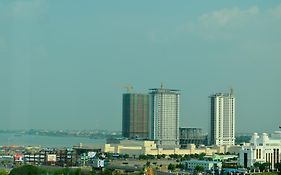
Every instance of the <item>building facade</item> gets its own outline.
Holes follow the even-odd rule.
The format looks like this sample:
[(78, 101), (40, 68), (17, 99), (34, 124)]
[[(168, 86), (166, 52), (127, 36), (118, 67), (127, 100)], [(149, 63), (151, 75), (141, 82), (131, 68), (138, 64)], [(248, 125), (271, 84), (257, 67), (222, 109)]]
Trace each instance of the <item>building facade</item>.
[(276, 164), (281, 162), (281, 131), (275, 131), (270, 137), (265, 133), (259, 135), (256, 133), (253, 134), (249, 144), (245, 144), (243, 145), (240, 151), (239, 156), (240, 163), (244, 168), (248, 168), (253, 167), (253, 166), (255, 162), (262, 163), (270, 163), (271, 166), (268, 168), (273, 169), (275, 169)]
[(150, 139), (155, 140), (158, 147), (165, 148), (171, 148), (178, 147), (179, 145), (179, 103), (180, 103), (179, 99), (180, 97), (179, 90), (165, 89), (161, 85), (161, 88), (150, 89), (151, 100), (150, 129)]
[(148, 128), (149, 120), (149, 106), (150, 108), (149, 101), (149, 95), (147, 94), (130, 93), (126, 93), (124, 94), (123, 95), (123, 109), (122, 114), (123, 112), (122, 125), (122, 133), (123, 137), (132, 138), (148, 138), (149, 126)]
[(213, 161), (197, 160), (187, 160), (182, 162), (185, 168), (185, 169), (189, 170), (193, 170), (193, 171), (195, 170), (197, 166), (199, 166), (203, 167), (205, 172), (214, 172), (212, 173), (218, 172), (215, 174), (220, 174), (220, 173), (222, 169), (222, 162), (218, 161)]
[(188, 144), (195, 144), (196, 146), (203, 145), (207, 145), (207, 134), (203, 133), (203, 132), (202, 128), (180, 128), (179, 133), (180, 131), (180, 144), (181, 148), (186, 148)]
[(225, 94), (219, 93), (210, 96), (211, 102), (211, 119), (210, 136), (209, 140), (211, 145), (234, 145), (235, 143), (235, 98), (233, 93), (233, 89), (231, 89), (230, 92)]

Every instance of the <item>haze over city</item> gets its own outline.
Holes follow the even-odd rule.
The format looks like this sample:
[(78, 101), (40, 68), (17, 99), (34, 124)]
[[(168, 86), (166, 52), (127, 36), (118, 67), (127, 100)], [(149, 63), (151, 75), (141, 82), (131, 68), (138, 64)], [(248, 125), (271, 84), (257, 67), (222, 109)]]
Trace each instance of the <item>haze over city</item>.
[(278, 129), (281, 124), (281, 96), (279, 92), (281, 88), (280, 76), (281, 72), (281, 2), (272, 0), (268, 1), (255, 0), (251, 1), (210, 1), (180, 0), (176, 2), (166, 1), (132, 1), (128, 0), (120, 1), (46, 1), (42, 0), (26, 1), (0, 1), (0, 105), (1, 129), (41, 128), (46, 129), (100, 129), (121, 130), (122, 114), (122, 93), (126, 92), (125, 85), (134, 86), (133, 92), (146, 92), (151, 88), (159, 88), (162, 81), (166, 88), (179, 89), (181, 94), (180, 105), (180, 126), (200, 127), (207, 131), (210, 119), (210, 108), (209, 95), (219, 92), (227, 92), (233, 87), (236, 100), (236, 132), (270, 132)]

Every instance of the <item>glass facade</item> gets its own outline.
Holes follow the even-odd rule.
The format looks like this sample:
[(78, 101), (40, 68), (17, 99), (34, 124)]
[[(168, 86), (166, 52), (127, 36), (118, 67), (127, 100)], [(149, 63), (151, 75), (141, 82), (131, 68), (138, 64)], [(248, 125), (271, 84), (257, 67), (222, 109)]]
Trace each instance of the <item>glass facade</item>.
[(125, 93), (127, 94), (123, 94), (123, 108), (122, 133), (123, 137), (132, 138), (144, 138), (144, 139), (148, 138), (148, 134), (149, 114), (149, 95), (147, 94)]

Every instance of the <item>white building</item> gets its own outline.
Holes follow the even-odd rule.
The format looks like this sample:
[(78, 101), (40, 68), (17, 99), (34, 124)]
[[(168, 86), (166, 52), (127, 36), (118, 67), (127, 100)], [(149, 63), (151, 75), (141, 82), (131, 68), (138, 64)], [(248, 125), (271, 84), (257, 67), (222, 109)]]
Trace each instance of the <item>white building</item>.
[(235, 143), (235, 98), (233, 93), (233, 89), (231, 89), (229, 93), (224, 94), (220, 93), (215, 94), (210, 97), (211, 101), (211, 112), (210, 143), (212, 145), (234, 145)]
[(281, 131), (275, 131), (270, 137), (265, 133), (261, 134), (260, 136), (256, 133), (253, 134), (250, 143), (243, 145), (240, 151), (239, 158), (240, 165), (244, 166), (246, 168), (252, 167), (253, 166), (255, 162), (264, 163), (269, 162), (267, 163), (271, 163), (271, 169), (274, 169), (274, 167), (276, 163), (280, 163), (281, 151)]
[(179, 95), (179, 90), (166, 89), (165, 90), (161, 84), (161, 88), (154, 89), (150, 89), (151, 99), (151, 104), (150, 131), (150, 139), (155, 140), (158, 147), (165, 148), (174, 148), (179, 146)]
[(182, 162), (185, 167), (185, 169), (192, 170), (196, 170), (194, 169), (198, 166), (200, 166), (204, 168), (204, 171), (215, 171), (215, 170), (220, 172), (222, 168), (222, 162), (217, 161), (213, 161), (197, 160), (187, 160)]

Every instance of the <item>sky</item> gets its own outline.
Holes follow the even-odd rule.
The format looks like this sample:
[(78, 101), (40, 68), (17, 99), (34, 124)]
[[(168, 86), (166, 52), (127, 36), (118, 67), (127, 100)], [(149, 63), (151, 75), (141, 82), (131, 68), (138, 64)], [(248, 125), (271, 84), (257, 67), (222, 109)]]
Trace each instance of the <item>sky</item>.
[(210, 95), (219, 92), (227, 93), (232, 86), (236, 99), (236, 131), (248, 133), (255, 132), (271, 132), (279, 129), (281, 121), (281, 2), (277, 0), (253, 0), (249, 1), (241, 0), (234, 1), (228, 0), (203, 1), (193, 0), (179, 0), (175, 1), (163, 0), (148, 1), (114, 0), (97, 1), (89, 0), (78, 1), (60, 0), (2, 0), (0, 6), (0, 129), (97, 129), (122, 130), (122, 93), (126, 92), (125, 85), (132, 85), (134, 92), (146, 93), (151, 88), (159, 88), (162, 81), (166, 88), (181, 89), (180, 127), (199, 127), (207, 131), (210, 123)]

